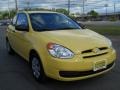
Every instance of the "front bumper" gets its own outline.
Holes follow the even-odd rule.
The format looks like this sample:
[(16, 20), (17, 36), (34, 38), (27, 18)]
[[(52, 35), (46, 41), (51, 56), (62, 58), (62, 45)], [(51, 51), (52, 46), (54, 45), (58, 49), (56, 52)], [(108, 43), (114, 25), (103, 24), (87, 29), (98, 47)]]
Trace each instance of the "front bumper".
[[(115, 50), (112, 50), (112, 51), (105, 55), (92, 58), (91, 58), (84, 60), (79, 56), (81, 55), (77, 55), (73, 58), (69, 60), (70, 59), (67, 59), (63, 60), (51, 57), (48, 58), (47, 63), (45, 67), (45, 72), (47, 76), (52, 78), (55, 79), (62, 81), (71, 81), (84, 79), (93, 77), (104, 73), (109, 71), (110, 70), (114, 67), (115, 63), (114, 63), (116, 58), (116, 54)], [(95, 72), (93, 70), (93, 63), (98, 60), (104, 60), (104, 58), (107, 62), (107, 68), (99, 70)]]
[(115, 63), (113, 61), (111, 64), (107, 65), (108, 66), (104, 69), (103, 69), (96, 71), (91, 70), (89, 71), (60, 71), (59, 73), (61, 77), (70, 78), (81, 77), (95, 74), (102, 72), (111, 68), (111, 66), (112, 68)]

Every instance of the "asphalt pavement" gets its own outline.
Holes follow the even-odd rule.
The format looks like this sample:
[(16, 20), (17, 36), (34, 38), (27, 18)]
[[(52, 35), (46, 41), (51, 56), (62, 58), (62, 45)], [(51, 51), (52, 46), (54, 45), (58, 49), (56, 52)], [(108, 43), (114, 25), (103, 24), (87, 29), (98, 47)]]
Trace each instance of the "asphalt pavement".
[(30, 70), (29, 65), (24, 59), (17, 55), (12, 56), (7, 53), (5, 46), (5, 27), (1, 26), (3, 27), (0, 26), (0, 90), (119, 90), (120, 88), (120, 36), (107, 36), (113, 41), (113, 45), (117, 51), (117, 57), (116, 64), (115, 68), (111, 71), (103, 75), (89, 79), (79, 81), (69, 82), (62, 82), (51, 79), (49, 79), (45, 82), (47, 83), (38, 83), (33, 77)]

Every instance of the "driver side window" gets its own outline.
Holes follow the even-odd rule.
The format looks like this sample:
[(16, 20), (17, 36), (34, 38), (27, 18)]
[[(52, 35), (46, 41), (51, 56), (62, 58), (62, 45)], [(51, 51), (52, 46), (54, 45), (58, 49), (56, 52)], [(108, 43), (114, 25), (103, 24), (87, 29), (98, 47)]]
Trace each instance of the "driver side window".
[(18, 16), (16, 24), (18, 26), (28, 27), (28, 20), (26, 14), (22, 13), (21, 13), (19, 14), (18, 15)]

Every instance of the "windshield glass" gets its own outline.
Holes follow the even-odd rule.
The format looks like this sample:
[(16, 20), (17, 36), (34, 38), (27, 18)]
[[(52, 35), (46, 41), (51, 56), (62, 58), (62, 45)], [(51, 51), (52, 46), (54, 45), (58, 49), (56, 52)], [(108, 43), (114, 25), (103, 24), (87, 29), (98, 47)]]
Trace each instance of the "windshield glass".
[(62, 14), (52, 13), (33, 13), (35, 14), (30, 14), (30, 16), (32, 27), (35, 31), (47, 31), (62, 30), (67, 30), (70, 29), (68, 30), (73, 29), (81, 29), (81, 27), (74, 21), (68, 17)]

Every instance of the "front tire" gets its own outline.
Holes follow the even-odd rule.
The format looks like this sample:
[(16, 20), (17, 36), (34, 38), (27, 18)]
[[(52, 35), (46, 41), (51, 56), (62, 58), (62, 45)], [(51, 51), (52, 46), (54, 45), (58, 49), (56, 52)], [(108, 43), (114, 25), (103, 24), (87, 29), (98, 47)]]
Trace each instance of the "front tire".
[(46, 81), (46, 75), (45, 75), (43, 67), (40, 59), (37, 54), (32, 54), (30, 59), (30, 63), (32, 71), (32, 73), (34, 77), (37, 81), (42, 82)]

